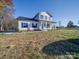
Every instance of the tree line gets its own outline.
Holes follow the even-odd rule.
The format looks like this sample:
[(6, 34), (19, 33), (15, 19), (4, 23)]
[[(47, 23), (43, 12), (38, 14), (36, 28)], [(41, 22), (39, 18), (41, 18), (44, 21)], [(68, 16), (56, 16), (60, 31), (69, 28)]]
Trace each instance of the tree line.
[[(67, 24), (66, 27), (67, 28), (79, 28), (79, 26), (74, 24), (74, 22), (70, 20)], [(63, 27), (61, 23), (63, 22), (59, 21), (59, 26), (56, 28), (64, 28), (64, 25)], [(78, 23), (79, 25), (79, 22)]]
[(75, 25), (74, 24), (72, 21), (69, 21), (67, 25), (67, 28), (78, 28), (79, 26)]

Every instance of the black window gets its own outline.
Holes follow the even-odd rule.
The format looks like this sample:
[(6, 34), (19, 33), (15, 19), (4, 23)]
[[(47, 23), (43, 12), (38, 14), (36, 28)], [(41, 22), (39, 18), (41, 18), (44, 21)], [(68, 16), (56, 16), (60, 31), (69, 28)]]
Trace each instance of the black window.
[(32, 27), (35, 28), (37, 28), (37, 23), (32, 23)]
[(46, 27), (46, 24), (44, 22), (44, 27)]
[(47, 24), (47, 28), (51, 27), (50, 26), (50, 24)]
[(28, 28), (28, 23), (23, 23), (21, 24), (22, 28)]

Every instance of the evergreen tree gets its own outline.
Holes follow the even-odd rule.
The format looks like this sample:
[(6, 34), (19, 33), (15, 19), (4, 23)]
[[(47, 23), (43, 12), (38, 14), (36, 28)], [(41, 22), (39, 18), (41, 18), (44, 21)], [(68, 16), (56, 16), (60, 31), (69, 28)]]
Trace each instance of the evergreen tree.
[(67, 25), (68, 28), (70, 28), (74, 27), (74, 23), (71, 21), (69, 21), (69, 23)]

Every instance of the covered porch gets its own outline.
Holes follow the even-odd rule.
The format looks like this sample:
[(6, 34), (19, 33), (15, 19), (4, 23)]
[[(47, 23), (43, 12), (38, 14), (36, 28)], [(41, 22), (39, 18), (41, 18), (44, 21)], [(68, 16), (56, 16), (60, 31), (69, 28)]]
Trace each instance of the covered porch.
[(54, 29), (52, 30), (56, 29), (56, 28), (55, 24), (57, 23), (46, 21), (43, 21), (39, 22), (39, 29), (42, 30), (49, 30)]

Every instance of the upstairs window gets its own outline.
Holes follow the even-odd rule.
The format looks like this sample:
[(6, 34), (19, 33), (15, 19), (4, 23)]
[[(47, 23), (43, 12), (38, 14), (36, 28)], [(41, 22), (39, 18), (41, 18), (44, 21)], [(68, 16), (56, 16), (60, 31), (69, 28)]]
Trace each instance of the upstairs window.
[(28, 23), (21, 23), (22, 28), (28, 28)]
[(43, 15), (40, 15), (40, 19), (43, 19)]
[(46, 21), (48, 17), (46, 15), (45, 17)]

